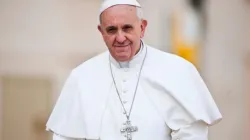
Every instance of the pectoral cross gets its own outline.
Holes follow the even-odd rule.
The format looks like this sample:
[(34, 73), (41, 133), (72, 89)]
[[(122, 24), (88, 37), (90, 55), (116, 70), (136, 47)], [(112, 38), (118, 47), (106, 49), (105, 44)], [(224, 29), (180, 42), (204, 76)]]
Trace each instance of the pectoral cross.
[(132, 140), (132, 132), (134, 132), (138, 131), (138, 128), (136, 126), (132, 126), (130, 120), (127, 120), (126, 123), (124, 123), (125, 126), (121, 128), (120, 132), (121, 130), (121, 133), (126, 133), (125, 136), (126, 138), (127, 136), (127, 140)]

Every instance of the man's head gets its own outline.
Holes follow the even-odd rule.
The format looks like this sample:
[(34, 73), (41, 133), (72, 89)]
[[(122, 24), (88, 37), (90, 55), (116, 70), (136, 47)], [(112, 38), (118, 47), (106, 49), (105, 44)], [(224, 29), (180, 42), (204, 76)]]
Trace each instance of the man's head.
[(134, 5), (128, 4), (118, 4), (110, 6), (102, 11), (100, 15), (100, 25), (98, 25), (98, 29), (101, 33), (106, 44), (111, 54), (117, 61), (121, 61), (122, 62), (131, 60), (134, 55), (139, 51), (140, 45), (140, 41), (144, 34), (147, 25), (147, 21), (142, 18), (142, 12), (140, 8)]

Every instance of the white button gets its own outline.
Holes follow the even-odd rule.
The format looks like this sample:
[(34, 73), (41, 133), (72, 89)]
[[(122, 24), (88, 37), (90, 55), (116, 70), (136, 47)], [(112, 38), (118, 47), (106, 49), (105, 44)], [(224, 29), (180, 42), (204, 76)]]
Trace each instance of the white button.
[(127, 72), (130, 70), (128, 68), (124, 68), (124, 71)]
[(124, 88), (123, 93), (127, 93), (127, 91), (129, 90), (125, 89)]
[(124, 79), (121, 81), (125, 82), (128, 80)]
[(128, 101), (123, 101), (123, 104), (126, 104), (127, 102)]

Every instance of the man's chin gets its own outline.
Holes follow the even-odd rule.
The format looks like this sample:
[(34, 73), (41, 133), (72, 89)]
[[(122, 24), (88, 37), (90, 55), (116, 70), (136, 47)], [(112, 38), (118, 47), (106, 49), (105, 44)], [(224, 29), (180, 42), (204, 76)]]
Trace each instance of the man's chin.
[(117, 61), (122, 62), (126, 62), (131, 60), (128, 58), (117, 58)]
[(130, 61), (130, 57), (126, 55), (125, 56), (119, 55), (121, 56), (116, 56), (115, 60), (116, 59), (118, 61), (123, 62)]

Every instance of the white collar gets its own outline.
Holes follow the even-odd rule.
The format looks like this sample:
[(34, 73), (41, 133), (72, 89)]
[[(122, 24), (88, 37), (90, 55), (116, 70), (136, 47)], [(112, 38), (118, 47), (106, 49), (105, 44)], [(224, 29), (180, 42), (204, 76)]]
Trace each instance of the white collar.
[(144, 58), (146, 54), (145, 43), (144, 45), (143, 41), (141, 41), (141, 46), (139, 51), (132, 59), (132, 60), (124, 62), (119, 62), (112, 57), (112, 55), (110, 55), (110, 59), (111, 63), (117, 67), (118, 68), (132, 68), (137, 66), (137, 65), (142, 63)]

